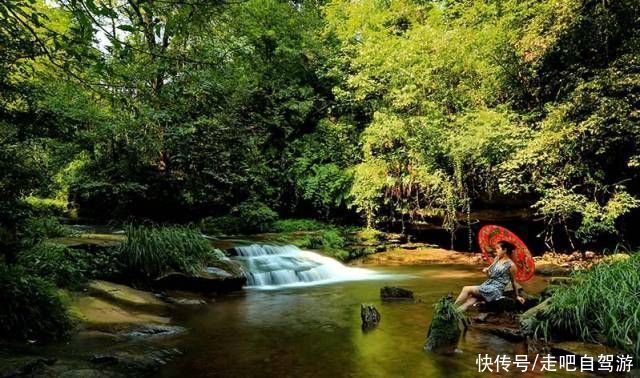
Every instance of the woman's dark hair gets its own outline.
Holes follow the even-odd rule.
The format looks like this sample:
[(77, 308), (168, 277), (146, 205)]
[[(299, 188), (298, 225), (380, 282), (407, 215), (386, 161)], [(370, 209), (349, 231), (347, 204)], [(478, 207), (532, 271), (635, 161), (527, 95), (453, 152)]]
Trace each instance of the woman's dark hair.
[(497, 244), (503, 249), (505, 250), (507, 255), (510, 257), (515, 249), (515, 247), (512, 243), (505, 241), (499, 241)]

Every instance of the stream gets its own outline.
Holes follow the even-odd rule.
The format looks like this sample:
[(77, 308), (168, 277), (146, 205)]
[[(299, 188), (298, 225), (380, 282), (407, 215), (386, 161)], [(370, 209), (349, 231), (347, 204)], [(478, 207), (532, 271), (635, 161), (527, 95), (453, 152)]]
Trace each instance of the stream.
[[(382, 267), (363, 269), (332, 266), (335, 274), (348, 274), (352, 268), (355, 279), (343, 281), (321, 274), (309, 273), (309, 261), (302, 255), (305, 274), (283, 273), (280, 268), (290, 270), (292, 251), (274, 250), (266, 253), (254, 249), (237, 258), (258, 273), (244, 292), (220, 298), (200, 311), (183, 309), (175, 315), (174, 320), (192, 330), (180, 338), (180, 347), (186, 354), (162, 370), (162, 377), (188, 376), (257, 377), (473, 377), (491, 373), (477, 373), (476, 356), (487, 353), (495, 358), (499, 354), (507, 354), (513, 359), (515, 354), (526, 354), (525, 343), (513, 343), (496, 336), (478, 331), (468, 331), (459, 344), (462, 352), (452, 356), (444, 356), (424, 352), (423, 347), (432, 314), (432, 305), (438, 298), (449, 293), (457, 294), (462, 286), (481, 283), (483, 275), (471, 266), (445, 265)], [(381, 302), (379, 295), (380, 288), (386, 285), (396, 285), (413, 291), (418, 302)], [(378, 327), (366, 333), (360, 329), (360, 303), (373, 303), (381, 313), (381, 321)], [(506, 376), (543, 376), (538, 373), (523, 373), (516, 371)], [(317, 279), (316, 284), (307, 281), (307, 276)], [(564, 372), (544, 376), (567, 376)], [(272, 255), (266, 261), (264, 255)]]
[[(158, 371), (150, 370), (150, 375), (162, 377), (463, 377), (489, 376), (497, 373), (479, 373), (476, 358), (486, 353), (494, 359), (499, 355), (508, 355), (513, 361), (515, 354), (527, 354), (524, 342), (510, 342), (493, 334), (471, 329), (463, 336), (458, 346), (461, 352), (451, 355), (441, 355), (425, 352), (423, 348), (433, 311), (432, 305), (441, 297), (450, 293), (456, 296), (463, 286), (479, 284), (485, 279), (479, 268), (469, 265), (375, 266), (364, 269), (347, 266), (327, 257), (290, 246), (252, 246), (236, 247), (234, 259), (242, 263), (250, 274), (248, 285), (243, 291), (216, 298), (214, 302), (198, 306), (178, 306), (171, 312), (172, 324), (185, 327), (188, 331), (176, 335), (134, 339), (116, 343), (107, 336), (76, 337), (66, 344), (51, 346), (50, 356), (61, 357), (109, 354), (116, 350), (129, 350), (137, 354), (147, 354), (152, 350), (168, 349), (179, 350), (179, 355), (163, 365)], [(386, 285), (402, 287), (414, 291), (415, 302), (381, 302), (379, 289)], [(360, 307), (362, 303), (373, 304), (381, 314), (380, 325), (367, 332), (361, 330)], [(498, 374), (504, 376), (532, 377), (545, 376), (575, 376), (583, 374), (563, 372), (523, 373), (512, 366), (511, 372)]]

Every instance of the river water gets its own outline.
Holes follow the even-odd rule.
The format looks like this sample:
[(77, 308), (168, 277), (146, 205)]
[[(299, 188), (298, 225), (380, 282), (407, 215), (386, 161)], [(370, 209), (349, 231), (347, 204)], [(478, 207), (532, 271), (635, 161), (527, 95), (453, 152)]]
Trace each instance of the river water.
[[(460, 353), (450, 356), (435, 355), (424, 351), (423, 346), (431, 319), (433, 303), (440, 297), (449, 293), (457, 294), (462, 286), (476, 284), (484, 279), (478, 268), (445, 264), (414, 267), (377, 267), (369, 269), (374, 276), (363, 280), (267, 289), (254, 288), (222, 298), (196, 311), (184, 308), (175, 314), (174, 320), (190, 330), (173, 341), (185, 354), (160, 371), (162, 377), (413, 377), (466, 377), (487, 376), (491, 373), (479, 373), (476, 360), (479, 353), (491, 356), (525, 354), (527, 349), (523, 343), (513, 343), (496, 336), (478, 331), (468, 331), (459, 344)], [(418, 302), (381, 302), (379, 295), (380, 288), (386, 285), (396, 285), (413, 291)], [(374, 304), (381, 313), (381, 321), (378, 327), (366, 333), (360, 329), (360, 303)], [(514, 372), (503, 374), (507, 376), (542, 376), (542, 374)], [(553, 373), (544, 376), (558, 376)]]

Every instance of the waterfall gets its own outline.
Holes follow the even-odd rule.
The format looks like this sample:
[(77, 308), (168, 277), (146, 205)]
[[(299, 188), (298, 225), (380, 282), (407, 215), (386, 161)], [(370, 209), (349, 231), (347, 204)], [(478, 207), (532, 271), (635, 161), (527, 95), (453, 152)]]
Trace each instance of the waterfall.
[(245, 266), (247, 273), (247, 287), (272, 288), (286, 286), (302, 286), (333, 282), (370, 279), (377, 274), (366, 269), (347, 267), (334, 259), (309, 251), (301, 250), (297, 247), (292, 245), (282, 246), (253, 244), (248, 246), (238, 246), (234, 248), (237, 255), (233, 258)]

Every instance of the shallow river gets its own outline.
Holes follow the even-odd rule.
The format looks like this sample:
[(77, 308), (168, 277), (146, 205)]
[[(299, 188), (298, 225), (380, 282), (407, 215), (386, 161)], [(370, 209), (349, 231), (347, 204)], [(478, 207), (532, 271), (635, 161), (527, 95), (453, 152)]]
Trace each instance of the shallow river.
[[(241, 293), (221, 298), (199, 310), (181, 309), (174, 317), (177, 323), (188, 327), (190, 332), (170, 341), (186, 353), (162, 370), (161, 376), (168, 377), (182, 376), (254, 377), (464, 377), (489, 376), (491, 373), (479, 373), (476, 363), (477, 353), (486, 353), (495, 358), (499, 354), (513, 355), (526, 353), (523, 343), (512, 343), (493, 335), (477, 331), (469, 331), (458, 345), (462, 352), (452, 356), (443, 356), (424, 352), (423, 346), (431, 319), (433, 303), (440, 297), (449, 293), (457, 294), (463, 285), (477, 284), (483, 280), (483, 275), (471, 266), (431, 265), (432, 266), (372, 268), (381, 275), (380, 279), (271, 290), (248, 289)], [(418, 303), (382, 302), (379, 297), (379, 288), (385, 285), (396, 285), (413, 290)], [(378, 327), (366, 333), (360, 329), (360, 303), (374, 304), (381, 313), (381, 321)], [(542, 376), (542, 374), (514, 372), (505, 376)], [(554, 373), (547, 373), (543, 376), (560, 376)]]

